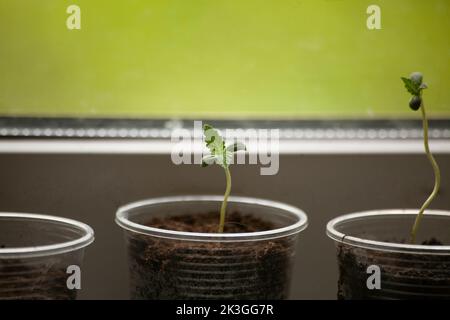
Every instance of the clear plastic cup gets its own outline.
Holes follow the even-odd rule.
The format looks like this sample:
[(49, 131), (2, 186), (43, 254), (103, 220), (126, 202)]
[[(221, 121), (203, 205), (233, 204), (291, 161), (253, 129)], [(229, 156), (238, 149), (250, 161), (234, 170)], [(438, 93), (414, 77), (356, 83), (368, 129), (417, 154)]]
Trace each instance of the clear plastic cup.
[(68, 278), (71, 274), (67, 272), (67, 268), (72, 265), (80, 267), (83, 259), (84, 248), (94, 241), (94, 233), (90, 227), (82, 223), (69, 219), (45, 215), (20, 213), (0, 213), (0, 299), (24, 299), (28, 300), (43, 299), (76, 299), (77, 289), (68, 289), (67, 282)]
[(173, 231), (150, 227), (146, 225), (152, 218), (213, 212), (218, 212), (222, 201), (222, 196), (181, 196), (152, 199), (133, 203), (120, 208), (116, 215), (116, 223), (125, 230), (125, 237), (128, 247), (131, 295), (132, 299), (284, 299), (288, 295), (295, 243), (299, 232), (307, 227), (307, 217), (301, 210), (285, 204), (259, 199), (239, 197), (230, 197), (228, 204), (228, 212), (238, 211), (242, 214), (251, 214), (273, 224), (275, 229), (260, 232), (244, 233), (204, 233)]
[[(416, 243), (412, 245), (408, 243), (411, 228), (418, 211), (417, 209), (398, 210), (392, 209), (348, 214), (332, 220), (327, 224), (327, 235), (336, 242), (339, 271), (338, 292), (338, 299), (450, 299), (450, 211), (427, 210), (422, 220)], [(375, 277), (379, 270), (380, 281), (377, 285)]]

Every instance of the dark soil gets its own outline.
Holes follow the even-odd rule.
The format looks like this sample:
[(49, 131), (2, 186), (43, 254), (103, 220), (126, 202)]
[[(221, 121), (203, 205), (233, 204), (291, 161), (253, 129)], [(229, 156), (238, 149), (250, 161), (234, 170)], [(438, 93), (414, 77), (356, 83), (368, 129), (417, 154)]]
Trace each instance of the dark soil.
[[(149, 226), (168, 230), (177, 231), (209, 233), (216, 233), (218, 229), (219, 215), (214, 212), (206, 213), (201, 214), (169, 217), (164, 219), (157, 218), (153, 219), (146, 224)], [(237, 212), (233, 212), (227, 215), (227, 221), (224, 228), (224, 233), (234, 233), (253, 232), (264, 231), (274, 229), (273, 224), (254, 217), (251, 215), (242, 215)]]
[(431, 245), (442, 246), (443, 244), (442, 242), (434, 238), (432, 238), (428, 240), (422, 242), (422, 245)]
[(64, 266), (60, 265), (58, 260), (54, 258), (31, 258), (29, 259), (0, 259), (0, 300), (62, 300), (75, 299), (76, 295), (76, 290), (69, 290), (66, 285), (68, 275), (65, 270)]
[[(450, 256), (440, 255), (387, 252), (377, 251), (349, 246), (341, 243), (338, 247), (339, 278), (338, 285), (338, 299), (450, 299)], [(381, 273), (381, 289), (368, 290), (366, 282), (369, 276), (366, 268), (371, 265), (376, 265), (380, 267)], [(422, 245), (443, 245), (439, 240), (432, 238), (423, 242)]]
[[(136, 299), (283, 299), (287, 297), (293, 250), (293, 237), (261, 241), (239, 242), (222, 242), (184, 241), (152, 237), (141, 235), (132, 235), (128, 238), (129, 244), (132, 297)], [(194, 232), (218, 232), (218, 213), (208, 213), (189, 216), (179, 216), (150, 220), (147, 225), (163, 229)], [(274, 225), (255, 217), (234, 212), (227, 215), (226, 233), (253, 232), (273, 229)]]

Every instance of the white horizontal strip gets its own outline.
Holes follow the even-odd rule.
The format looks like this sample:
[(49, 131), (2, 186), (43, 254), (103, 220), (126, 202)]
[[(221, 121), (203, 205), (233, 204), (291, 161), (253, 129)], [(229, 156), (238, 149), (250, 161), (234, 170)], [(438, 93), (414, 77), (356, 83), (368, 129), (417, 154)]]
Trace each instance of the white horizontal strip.
[[(109, 140), (66, 140), (62, 139), (42, 140), (24, 140), (4, 139), (0, 141), (0, 153), (7, 154), (24, 154), (28, 153), (37, 154), (170, 154), (174, 148), (175, 144), (167, 140), (137, 140), (133, 139)], [(419, 140), (305, 140), (285, 140), (281, 139), (279, 143), (279, 152), (282, 154), (417, 154), (424, 153), (423, 141)], [(430, 142), (430, 147), (432, 152), (440, 154), (450, 154), (450, 140), (436, 140)], [(188, 142), (182, 145), (178, 142), (178, 150), (180, 150), (180, 145), (183, 152), (193, 152), (197, 153), (202, 152), (201, 147), (193, 146)], [(247, 146), (250, 153), (258, 151), (256, 144)]]
[[(34, 128), (16, 128), (0, 128), (0, 137), (28, 137), (47, 138), (51, 137), (62, 138), (73, 138), (77, 139), (90, 138), (126, 138), (152, 138), (157, 139), (170, 138), (172, 130), (167, 128), (139, 129), (134, 128), (130, 129), (124, 128)], [(388, 139), (420, 139), (423, 134), (423, 129), (362, 129), (315, 129), (311, 128), (301, 129), (284, 129), (280, 129), (280, 137), (288, 139)], [(450, 139), (450, 129), (436, 129), (430, 128), (429, 137), (437, 139)], [(242, 134), (249, 130), (257, 130), (257, 128), (243, 129)], [(198, 134), (202, 136), (201, 130)], [(237, 136), (239, 139), (243, 136)]]

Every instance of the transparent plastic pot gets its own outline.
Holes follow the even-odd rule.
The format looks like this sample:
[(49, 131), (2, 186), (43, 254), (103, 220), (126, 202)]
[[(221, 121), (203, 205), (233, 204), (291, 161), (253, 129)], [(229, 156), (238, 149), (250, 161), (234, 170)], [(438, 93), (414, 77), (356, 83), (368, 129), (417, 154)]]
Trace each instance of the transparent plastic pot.
[(116, 221), (125, 231), (129, 260), (131, 296), (134, 299), (284, 299), (288, 296), (292, 264), (295, 251), (294, 247), (298, 234), (307, 227), (307, 217), (301, 210), (285, 204), (259, 199), (239, 197), (230, 197), (228, 204), (228, 212), (238, 211), (242, 214), (251, 214), (273, 224), (275, 229), (260, 232), (244, 233), (204, 233), (173, 231), (150, 227), (146, 225), (152, 218), (173, 215), (191, 215), (219, 211), (223, 196), (181, 196), (152, 199), (133, 203), (120, 208), (116, 215)]
[(59, 300), (76, 299), (77, 289), (68, 289), (67, 282), (68, 278), (71, 274), (67, 274), (67, 268), (72, 265), (81, 267), (85, 247), (94, 241), (94, 233), (90, 227), (82, 223), (69, 219), (45, 215), (20, 213), (0, 213), (0, 299), (20, 299), (33, 300), (40, 299), (51, 300), (55, 299)]
[[(450, 211), (427, 210), (421, 222), (416, 244), (408, 244), (411, 227), (418, 212), (418, 209), (395, 210), (388, 210), (372, 211), (350, 214), (339, 217), (329, 222), (327, 226), (327, 235), (336, 242), (339, 272), (338, 291), (338, 299), (450, 299)], [(381, 282), (377, 284), (377, 276)]]

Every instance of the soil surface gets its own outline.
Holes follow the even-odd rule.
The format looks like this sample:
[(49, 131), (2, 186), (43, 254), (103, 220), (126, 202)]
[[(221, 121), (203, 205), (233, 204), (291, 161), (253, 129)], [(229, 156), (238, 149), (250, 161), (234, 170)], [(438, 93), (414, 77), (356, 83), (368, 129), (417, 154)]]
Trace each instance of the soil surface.
[(428, 240), (422, 242), (422, 245), (429, 245), (442, 246), (443, 244), (443, 243), (435, 238), (432, 238)]
[[(289, 237), (260, 241), (236, 242), (214, 242), (177, 240), (130, 234), (129, 239), (129, 249), (132, 298), (139, 299), (283, 299), (287, 297), (292, 258), (294, 253), (293, 246), (294, 237)], [(179, 231), (217, 233), (219, 217), (218, 213), (201, 214), (169, 217), (164, 219), (153, 219), (146, 224), (158, 228)], [(275, 225), (250, 215), (243, 215), (237, 212), (227, 214), (226, 233), (253, 232), (273, 229)]]
[[(214, 212), (200, 214), (170, 217), (163, 219), (159, 218), (155, 218), (148, 222), (146, 225), (167, 230), (191, 232), (210, 233), (216, 233), (218, 229), (219, 219), (219, 214)], [(262, 220), (251, 215), (242, 215), (236, 211), (231, 213), (227, 214), (224, 230), (225, 233), (234, 233), (253, 232), (264, 231), (274, 229), (274, 225), (268, 222)]]
[[(338, 250), (339, 279), (338, 284), (338, 299), (450, 299), (450, 257), (443, 255), (385, 252), (354, 247), (340, 243)], [(381, 289), (368, 289), (367, 280), (372, 273), (368, 274), (367, 269), (371, 264), (380, 267), (381, 275)], [(433, 237), (421, 243), (423, 245), (444, 245)]]

